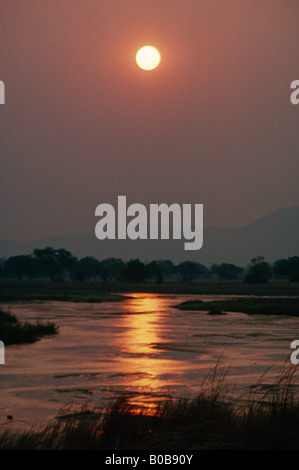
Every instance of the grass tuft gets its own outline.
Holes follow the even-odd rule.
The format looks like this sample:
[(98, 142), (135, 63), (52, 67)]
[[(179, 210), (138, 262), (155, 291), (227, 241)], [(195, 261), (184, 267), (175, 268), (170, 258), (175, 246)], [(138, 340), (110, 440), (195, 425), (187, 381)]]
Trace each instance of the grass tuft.
[(36, 322), (36, 324), (31, 324), (28, 322), (21, 322), (13, 315), (0, 309), (0, 338), (6, 346), (14, 344), (31, 343), (37, 341), (41, 336), (57, 334), (58, 332), (58, 327), (52, 322), (40, 323), (42, 322)]

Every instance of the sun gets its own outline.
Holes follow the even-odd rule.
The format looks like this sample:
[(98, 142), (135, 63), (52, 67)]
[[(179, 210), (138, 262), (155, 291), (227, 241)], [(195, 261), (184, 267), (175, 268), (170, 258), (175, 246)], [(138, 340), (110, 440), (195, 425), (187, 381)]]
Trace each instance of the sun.
[(159, 64), (161, 60), (161, 56), (159, 51), (155, 47), (148, 45), (139, 49), (136, 55), (136, 60), (137, 64), (141, 69), (149, 71), (155, 69)]

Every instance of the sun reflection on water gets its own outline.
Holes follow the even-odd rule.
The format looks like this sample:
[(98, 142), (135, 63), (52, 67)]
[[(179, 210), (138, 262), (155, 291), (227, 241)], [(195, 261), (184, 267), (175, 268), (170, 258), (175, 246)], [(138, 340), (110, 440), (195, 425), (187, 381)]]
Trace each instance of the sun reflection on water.
[(119, 346), (123, 349), (123, 353), (120, 358), (130, 375), (130, 382), (133, 388), (137, 390), (155, 394), (155, 392), (163, 390), (168, 394), (168, 382), (165, 377), (174, 367), (177, 371), (177, 361), (170, 360), (167, 353), (163, 354), (152, 347), (154, 345), (160, 342), (163, 337), (163, 331), (167, 326), (167, 319), (163, 312), (165, 308), (165, 300), (156, 294), (148, 295), (134, 294), (134, 300), (128, 304), (127, 313), (123, 318), (123, 322), (126, 327), (125, 332), (122, 338), (123, 343)]

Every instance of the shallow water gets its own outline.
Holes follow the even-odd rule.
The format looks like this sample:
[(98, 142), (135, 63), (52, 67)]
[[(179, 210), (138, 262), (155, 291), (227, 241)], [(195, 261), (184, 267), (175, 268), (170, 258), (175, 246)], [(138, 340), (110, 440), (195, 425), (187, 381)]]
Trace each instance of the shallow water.
[[(193, 312), (181, 311), (172, 307), (183, 301), (194, 299), (208, 300), (226, 298), (222, 296), (139, 294), (128, 294), (126, 301), (98, 303), (43, 302), (17, 303), (0, 306), (17, 316), (20, 320), (35, 321), (54, 321), (59, 327), (59, 334), (43, 338), (37, 343), (6, 347), (6, 365), (0, 365), (1, 396), (0, 401), (0, 426), (35, 426), (47, 424), (61, 408), (72, 404), (80, 406), (87, 401), (92, 405), (126, 392), (134, 403), (157, 402), (167, 396), (192, 396), (199, 392), (203, 379), (220, 358), (222, 366), (229, 367), (226, 380), (239, 394), (245, 392), (270, 368), (264, 380), (265, 385), (272, 383), (283, 363), (289, 361), (290, 345), (299, 329), (299, 318), (231, 313), (224, 315), (210, 315), (204, 312)], [(7, 421), (7, 415), (13, 415), (13, 420)]]

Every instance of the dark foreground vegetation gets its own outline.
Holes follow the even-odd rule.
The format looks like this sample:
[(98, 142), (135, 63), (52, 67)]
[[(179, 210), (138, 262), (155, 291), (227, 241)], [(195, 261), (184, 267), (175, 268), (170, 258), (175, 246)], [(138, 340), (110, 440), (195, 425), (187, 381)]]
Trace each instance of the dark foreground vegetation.
[(256, 390), (262, 390), (261, 384), (255, 385), (247, 398), (232, 400), (227, 393), (225, 378), (225, 372), (213, 369), (202, 386), (202, 391), (194, 399), (168, 399), (151, 411), (143, 411), (133, 406), (126, 397), (119, 398), (106, 407), (90, 410), (85, 406), (78, 412), (67, 411), (60, 414), (47, 428), (37, 431), (21, 432), (1, 431), (0, 440), (0, 450), (44, 449), (57, 450), (179, 450), (299, 450), (299, 403), (293, 399), (292, 390), (294, 383), (295, 367), (284, 367), (275, 383), (264, 385), (264, 391), (261, 397)]
[(6, 346), (14, 344), (31, 343), (39, 340), (41, 336), (48, 335), (58, 334), (58, 327), (52, 322), (48, 322), (44, 323), (36, 322), (36, 324), (32, 324), (28, 322), (21, 322), (13, 315), (0, 309), (0, 337)]

